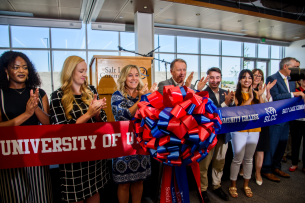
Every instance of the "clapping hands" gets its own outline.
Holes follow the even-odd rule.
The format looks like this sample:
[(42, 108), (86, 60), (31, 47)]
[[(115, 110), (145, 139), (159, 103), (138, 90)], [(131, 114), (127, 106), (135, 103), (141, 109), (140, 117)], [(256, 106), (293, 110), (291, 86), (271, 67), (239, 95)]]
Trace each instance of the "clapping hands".
[(205, 77), (202, 77), (200, 81), (198, 82), (197, 86), (197, 90), (202, 91), (202, 90), (205, 86), (208, 81), (209, 77), (209, 75), (207, 75), (205, 79)]
[(39, 100), (39, 92), (38, 87), (35, 91), (35, 92), (32, 90), (30, 90), (30, 97), (26, 105), (26, 113), (27, 113), (31, 116), (33, 115), (38, 106)]

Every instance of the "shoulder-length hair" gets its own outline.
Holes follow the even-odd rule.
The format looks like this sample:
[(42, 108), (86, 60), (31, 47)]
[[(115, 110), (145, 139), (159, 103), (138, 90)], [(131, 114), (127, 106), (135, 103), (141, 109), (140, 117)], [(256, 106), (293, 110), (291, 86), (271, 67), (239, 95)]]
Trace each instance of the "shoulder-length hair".
[(9, 82), (7, 79), (7, 75), (5, 71), (7, 69), (11, 66), (13, 66), (15, 61), (17, 57), (21, 57), (27, 63), (28, 71), (28, 78), (25, 82), (26, 87), (34, 89), (41, 86), (41, 81), (39, 75), (36, 70), (33, 64), (25, 54), (21, 52), (11, 51), (7, 51), (2, 54), (0, 58), (0, 89), (4, 89), (5, 90), (9, 88)]
[(255, 68), (255, 69), (252, 70), (252, 74), (254, 74), (258, 71), (260, 75), (261, 73), (262, 77), (261, 81), (265, 82), (264, 81), (264, 74), (262, 70), (260, 69)]
[[(61, 88), (63, 93), (63, 96), (61, 101), (65, 111), (66, 116), (68, 119), (72, 119), (72, 117), (70, 114), (73, 108), (73, 101), (78, 105), (76, 101), (75, 100), (72, 90), (73, 73), (74, 73), (76, 66), (85, 60), (80, 57), (76, 56), (70, 56), (64, 62), (60, 77), (61, 84), (62, 84)], [(88, 85), (86, 79), (84, 83), (84, 84), (81, 85), (81, 92), (82, 96), (81, 99), (85, 104), (89, 105), (93, 98), (93, 93), (88, 89)], [(82, 111), (81, 107), (79, 106), (80, 110)]]
[(141, 90), (142, 89), (144, 85), (141, 79), (141, 73), (139, 67), (135, 65), (126, 65), (121, 71), (119, 77), (117, 81), (117, 89), (122, 93), (124, 97), (127, 97), (128, 92), (126, 90), (126, 80), (129, 73), (132, 68), (134, 68), (138, 71), (139, 77), (139, 83), (137, 87), (137, 90)]
[[(238, 102), (238, 105), (236, 106), (240, 106), (244, 100), (242, 96), (241, 85), (240, 81), (242, 80), (246, 73), (248, 73), (252, 79), (253, 82), (253, 74), (249, 69), (245, 69), (241, 71), (238, 78), (238, 82), (236, 90), (235, 96)], [(259, 99), (258, 101), (257, 96), (255, 92), (253, 90), (253, 103), (257, 104), (259, 103)], [(250, 87), (249, 88), (250, 90)]]

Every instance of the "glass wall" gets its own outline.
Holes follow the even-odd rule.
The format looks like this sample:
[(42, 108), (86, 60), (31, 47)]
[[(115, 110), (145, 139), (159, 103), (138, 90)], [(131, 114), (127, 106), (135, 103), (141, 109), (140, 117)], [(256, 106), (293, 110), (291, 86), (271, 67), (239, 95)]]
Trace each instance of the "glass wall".
[[(187, 76), (194, 70), (194, 75), (193, 84), (202, 77), (206, 77), (207, 70), (212, 67), (219, 67), (222, 71), (222, 88), (230, 88), (231, 90), (235, 90), (238, 78), (238, 75), (241, 69), (252, 69), (255, 67), (262, 69), (265, 75), (271, 75), (277, 71), (278, 64), (282, 56), (283, 47), (277, 46), (272, 46), (264, 44), (246, 43), (234, 41), (200, 38), (163, 35), (155, 35), (155, 48), (160, 47), (160, 48), (156, 50), (156, 58), (170, 63), (175, 58), (181, 58), (187, 61)], [(155, 63), (155, 81), (158, 82), (163, 81), (170, 78), (172, 76), (167, 68), (167, 78), (165, 72), (165, 63), (159, 61)], [(264, 60), (264, 62), (260, 62), (259, 60)]]
[[(0, 39), (0, 55), (8, 50), (20, 51), (26, 54), (34, 64), (42, 80), (42, 87), (49, 95), (61, 85), (59, 78), (61, 69), (66, 58), (72, 55), (76, 55), (82, 57), (88, 65), (94, 55), (135, 56), (133, 53), (118, 50), (118, 45), (129, 51), (135, 51), (135, 34), (131, 32), (103, 31), (99, 30), (92, 30), (90, 25), (83, 24), (82, 29), (73, 29), (38, 27), (16, 26), (0, 25), (1, 38)], [(268, 66), (260, 64), (268, 75), (277, 72), (279, 61), (282, 57), (283, 48), (279, 46), (272, 46), (263, 44), (247, 43), (216, 39), (212, 39), (167, 35), (160, 35), (156, 34), (154, 40), (155, 48), (159, 47), (155, 53), (155, 58), (160, 60), (154, 62), (155, 70), (155, 81), (159, 82), (170, 78), (170, 62), (176, 58), (181, 58), (187, 61), (187, 77), (193, 70), (194, 74), (193, 84), (199, 79), (206, 76), (206, 71), (212, 67), (219, 67), (223, 73), (222, 87), (234, 89), (237, 82), (237, 78), (241, 69), (246, 68), (250, 69), (254, 68), (253, 62), (247, 62), (251, 57), (251, 60), (269, 60)]]

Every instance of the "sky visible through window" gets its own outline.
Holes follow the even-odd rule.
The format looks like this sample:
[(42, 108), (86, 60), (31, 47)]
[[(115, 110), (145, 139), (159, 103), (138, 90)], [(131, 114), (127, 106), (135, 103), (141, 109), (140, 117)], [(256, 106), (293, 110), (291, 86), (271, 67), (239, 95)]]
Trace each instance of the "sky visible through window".
[[(72, 29), (37, 27), (11, 26), (11, 34), (12, 50), (20, 51), (26, 54), (34, 64), (38, 72), (51, 72), (51, 64), (53, 64), (53, 72), (60, 72), (62, 68), (64, 61), (68, 56), (75, 55), (79, 56), (85, 59), (88, 65), (94, 55), (135, 56), (135, 54), (127, 52), (118, 52), (118, 46), (122, 46), (125, 49), (135, 51), (135, 34), (131, 32), (103, 31), (99, 30), (92, 30), (90, 25), (87, 26), (87, 46), (86, 43), (86, 27), (84, 24), (81, 29)], [(254, 69), (254, 61), (242, 64), (242, 58), (265, 59), (270, 60), (270, 75), (278, 70), (278, 63), (280, 59), (282, 47), (263, 44), (245, 43), (234, 41), (220, 40), (179, 36), (161, 35), (156, 34), (154, 40), (155, 48), (160, 47), (155, 53), (155, 58), (169, 62), (176, 58), (181, 58), (187, 61), (188, 72), (194, 71), (196, 75), (193, 82), (201, 76), (205, 76), (205, 72), (212, 67), (218, 67), (222, 69), (223, 75), (223, 81), (227, 81), (235, 83), (236, 85), (238, 74), (242, 68)], [(0, 25), (1, 38), (0, 39), (0, 55), (9, 49), (9, 30), (7, 25)], [(165, 72), (165, 66), (163, 62), (155, 61), (155, 72)], [(263, 62), (261, 64), (257, 62), (257, 66), (264, 66), (265, 72), (267, 63)], [(165, 80), (165, 75), (158, 79)], [(168, 64), (168, 73), (170, 68)], [(50, 41), (50, 33), (52, 38)], [(172, 75), (168, 74), (168, 78)]]

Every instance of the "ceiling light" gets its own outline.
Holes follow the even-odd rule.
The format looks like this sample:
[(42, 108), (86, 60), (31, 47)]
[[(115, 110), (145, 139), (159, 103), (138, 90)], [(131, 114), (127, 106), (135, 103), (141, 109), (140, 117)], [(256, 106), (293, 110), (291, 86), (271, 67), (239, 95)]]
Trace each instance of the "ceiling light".
[(200, 16), (200, 13), (196, 13), (196, 16)]
[(144, 6), (144, 9), (147, 9), (147, 6)]
[(294, 39), (297, 39), (301, 37), (299, 37), (294, 37)]
[(238, 22), (242, 22), (242, 20), (238, 20)]
[(123, 18), (121, 15), (119, 18)]
[(247, 29), (242, 29), (244, 30), (240, 30), (243, 32), (247, 31)]

